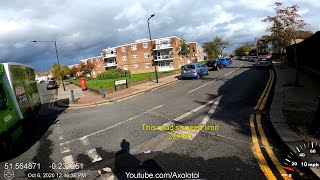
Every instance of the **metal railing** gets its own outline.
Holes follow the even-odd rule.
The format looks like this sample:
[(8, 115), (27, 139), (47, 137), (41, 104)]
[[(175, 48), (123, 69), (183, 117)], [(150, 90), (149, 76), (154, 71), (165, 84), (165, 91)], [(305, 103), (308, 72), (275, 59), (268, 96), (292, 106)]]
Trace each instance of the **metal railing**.
[(163, 49), (172, 48), (172, 46), (173, 48), (172, 43), (164, 43), (160, 44), (156, 44), (154, 49)]
[(168, 55), (164, 55), (156, 56), (155, 59), (157, 60), (168, 59), (173, 58), (173, 55), (167, 54)]
[(105, 58), (117, 57), (117, 54), (115, 53), (111, 54), (102, 54), (102, 57)]
[(104, 62), (104, 66), (110, 67), (113, 66), (117, 66), (119, 64), (116, 62)]

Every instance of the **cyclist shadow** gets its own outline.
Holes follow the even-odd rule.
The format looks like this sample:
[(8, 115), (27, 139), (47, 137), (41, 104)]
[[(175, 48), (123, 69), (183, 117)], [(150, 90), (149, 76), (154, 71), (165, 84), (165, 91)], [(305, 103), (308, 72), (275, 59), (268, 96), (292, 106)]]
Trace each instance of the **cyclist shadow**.
[(115, 154), (115, 159), (114, 174), (119, 180), (130, 179), (133, 177), (130, 178), (129, 174), (136, 176), (140, 173), (142, 174), (146, 172), (146, 173), (150, 174), (151, 173), (155, 175), (157, 173), (164, 173), (164, 172), (160, 166), (159, 166), (155, 160), (151, 159), (146, 160), (142, 162), (137, 158), (133, 155), (129, 153), (130, 149), (130, 143), (123, 139), (121, 143), (121, 150), (117, 151), (116, 156)]

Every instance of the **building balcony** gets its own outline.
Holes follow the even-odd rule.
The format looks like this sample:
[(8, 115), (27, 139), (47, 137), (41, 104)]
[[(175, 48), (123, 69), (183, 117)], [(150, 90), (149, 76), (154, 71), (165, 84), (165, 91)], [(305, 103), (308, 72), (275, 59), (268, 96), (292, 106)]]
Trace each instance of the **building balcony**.
[(115, 53), (111, 54), (110, 52), (110, 54), (106, 54), (103, 53), (100, 55), (104, 58), (112, 58), (117, 57), (117, 54)]
[(161, 44), (156, 44), (153, 50), (156, 50), (169, 49), (173, 48), (172, 43), (163, 43)]
[(108, 49), (103, 49), (101, 55), (103, 58), (107, 58), (116, 57), (117, 55), (116, 49), (114, 48), (106, 48)]
[(169, 55), (165, 55), (155, 56), (155, 61), (171, 60), (173, 59), (173, 55), (167, 54)]
[(104, 67), (109, 67), (118, 66), (118, 63), (116, 62), (104, 62)]

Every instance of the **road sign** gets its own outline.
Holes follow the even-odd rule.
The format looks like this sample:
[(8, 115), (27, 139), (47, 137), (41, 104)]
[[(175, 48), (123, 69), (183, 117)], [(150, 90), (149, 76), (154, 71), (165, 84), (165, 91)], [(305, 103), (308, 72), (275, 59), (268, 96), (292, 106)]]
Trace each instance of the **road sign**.
[(115, 86), (116, 85), (126, 84), (127, 80), (125, 79), (123, 80), (119, 80), (114, 82)]
[(117, 91), (116, 87), (117, 85), (126, 84), (127, 89), (128, 88), (128, 84), (127, 79), (122, 80), (114, 81), (115, 92), (116, 91)]

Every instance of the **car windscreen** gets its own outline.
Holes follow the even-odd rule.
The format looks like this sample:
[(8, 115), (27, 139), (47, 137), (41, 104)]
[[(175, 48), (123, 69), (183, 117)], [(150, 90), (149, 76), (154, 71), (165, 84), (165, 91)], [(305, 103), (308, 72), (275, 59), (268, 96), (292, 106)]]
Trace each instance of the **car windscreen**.
[(195, 69), (195, 66), (193, 65), (185, 65), (184, 67), (183, 65), (181, 69), (186, 70), (191, 69)]
[(54, 81), (49, 81), (48, 84), (56, 84), (56, 82)]

